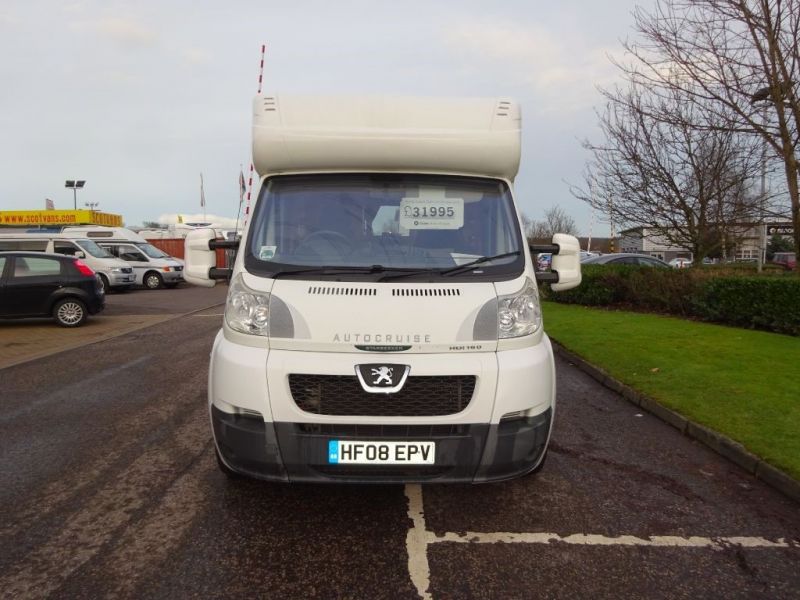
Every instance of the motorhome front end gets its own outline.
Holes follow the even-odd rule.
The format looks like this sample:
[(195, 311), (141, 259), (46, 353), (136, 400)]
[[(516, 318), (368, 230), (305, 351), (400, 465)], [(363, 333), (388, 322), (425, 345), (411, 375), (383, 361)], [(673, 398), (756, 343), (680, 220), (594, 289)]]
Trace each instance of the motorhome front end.
[[(209, 409), (219, 463), (224, 472), (277, 481), (430, 482), (480, 482), (507, 479), (536, 470), (543, 462), (556, 408), (553, 351), (542, 327), (536, 274), (512, 194), (520, 157), (520, 115), (517, 103), (503, 99), (339, 98), (258, 97), (254, 104), (253, 156), (262, 186), (231, 272), (214, 268), (214, 231), (193, 230), (186, 240), (186, 280), (203, 286), (231, 276), (223, 326), (213, 345), (209, 376)], [(559, 234), (554, 239), (553, 275), (554, 289), (569, 289), (580, 282), (577, 239)]]

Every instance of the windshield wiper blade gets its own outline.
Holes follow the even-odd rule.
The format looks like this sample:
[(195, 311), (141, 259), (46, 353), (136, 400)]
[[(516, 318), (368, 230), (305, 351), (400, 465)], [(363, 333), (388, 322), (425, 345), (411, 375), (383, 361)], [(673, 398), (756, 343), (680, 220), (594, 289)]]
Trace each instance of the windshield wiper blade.
[(458, 266), (446, 269), (441, 271), (441, 276), (447, 276), (456, 274), (468, 270), (477, 265), (507, 257), (519, 255), (521, 251), (513, 251), (491, 256), (484, 256), (474, 260)]
[(279, 271), (272, 275), (273, 279), (296, 274), (303, 274), (314, 273), (324, 275), (332, 275), (349, 274), (354, 273), (359, 274), (363, 273), (366, 274), (379, 273), (394, 269), (377, 264), (370, 266), (326, 266), (296, 269)]
[(443, 272), (442, 269), (420, 268), (415, 268), (411, 267), (407, 268), (397, 267), (389, 270), (398, 271), (398, 273), (391, 275), (385, 275), (377, 279), (377, 281), (386, 281), (411, 276), (425, 274), (434, 274), (439, 275)]

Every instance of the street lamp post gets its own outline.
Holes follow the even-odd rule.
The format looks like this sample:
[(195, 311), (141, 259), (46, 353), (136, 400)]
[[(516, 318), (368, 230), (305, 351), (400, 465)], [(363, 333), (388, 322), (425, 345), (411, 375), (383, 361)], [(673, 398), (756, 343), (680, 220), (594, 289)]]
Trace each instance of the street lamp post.
[[(766, 248), (766, 223), (763, 222), (765, 215), (766, 191), (766, 179), (767, 141), (766, 136), (763, 136), (762, 145), (760, 189), (760, 206), (761, 212), (758, 227), (758, 247), (757, 272), (762, 272), (765, 258)], [(762, 125), (766, 130), (767, 124), (767, 102), (771, 99), (769, 87), (765, 87), (753, 94), (751, 98), (751, 104), (762, 103)]]
[(66, 180), (65, 184), (65, 188), (72, 189), (74, 198), (74, 209), (77, 210), (77, 189), (82, 189), (86, 183), (85, 180)]
[[(767, 121), (767, 102), (783, 104), (788, 91), (795, 83), (791, 81), (783, 81), (776, 84), (758, 89), (751, 97), (751, 106), (762, 101), (762, 124), (764, 128), (763, 139), (761, 174), (761, 220), (764, 221), (766, 212), (765, 208), (766, 200), (766, 174), (767, 146), (768, 142), (766, 133)], [(760, 222), (759, 227), (759, 244), (758, 271), (761, 272), (766, 253), (766, 222)], [(786, 103), (787, 106), (792, 107), (791, 103)], [(777, 101), (774, 96), (780, 97)]]
[(85, 202), (84, 205), (92, 211), (95, 211), (99, 205), (99, 202)]

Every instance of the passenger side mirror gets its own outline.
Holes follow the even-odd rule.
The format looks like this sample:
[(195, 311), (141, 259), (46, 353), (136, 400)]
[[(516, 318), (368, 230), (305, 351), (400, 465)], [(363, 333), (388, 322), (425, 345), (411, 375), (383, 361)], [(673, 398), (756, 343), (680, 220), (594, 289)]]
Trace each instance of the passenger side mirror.
[(184, 242), (184, 259), (185, 263), (184, 274), (185, 280), (192, 284), (204, 287), (212, 287), (216, 286), (216, 280), (212, 279), (209, 274), (211, 269), (216, 267), (216, 252), (209, 247), (209, 242), (215, 239), (216, 235), (213, 229), (204, 228), (190, 231), (187, 235)]
[(85, 253), (82, 251), (76, 251), (73, 256), (76, 258), (81, 259), (85, 258)]
[(231, 249), (238, 249), (239, 241), (217, 240), (215, 230), (208, 228), (191, 230), (185, 238), (184, 247), (184, 277), (186, 281), (195, 285), (206, 287), (214, 287), (218, 279), (229, 279), (232, 273), (232, 269), (226, 268), (216, 268), (216, 248)]
[(564, 291), (578, 286), (581, 282), (580, 257), (580, 247), (577, 238), (571, 235), (557, 233), (553, 236), (551, 245), (530, 245), (530, 253), (552, 253), (551, 272), (536, 272), (536, 280), (542, 282), (549, 282), (553, 291)]

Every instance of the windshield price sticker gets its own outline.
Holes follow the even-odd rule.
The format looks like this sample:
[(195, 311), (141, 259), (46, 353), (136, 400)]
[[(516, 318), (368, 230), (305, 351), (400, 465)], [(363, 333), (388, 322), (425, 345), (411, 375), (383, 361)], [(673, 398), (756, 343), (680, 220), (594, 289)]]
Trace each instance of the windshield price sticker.
[(458, 229), (464, 226), (464, 203), (463, 198), (437, 198), (433, 199), (423, 198), (403, 198), (400, 203), (399, 225), (407, 229)]

